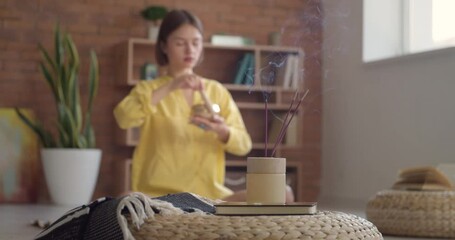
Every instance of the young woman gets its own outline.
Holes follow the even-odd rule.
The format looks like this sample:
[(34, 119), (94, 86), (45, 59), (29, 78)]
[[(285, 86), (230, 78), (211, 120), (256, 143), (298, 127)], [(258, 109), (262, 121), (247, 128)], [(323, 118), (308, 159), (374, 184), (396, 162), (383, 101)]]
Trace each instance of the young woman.
[[(173, 10), (163, 19), (156, 46), (156, 59), (159, 65), (167, 67), (167, 74), (151, 81), (141, 81), (132, 90), (114, 109), (115, 118), (121, 128), (141, 127), (141, 137), (133, 155), (132, 184), (132, 190), (142, 192), (152, 196), (159, 196), (172, 193), (183, 192), (190, 192), (213, 199), (220, 199), (224, 198), (240, 200), (233, 192), (224, 186), (225, 168), (225, 152), (237, 155), (245, 155), (251, 150), (252, 142), (245, 126), (239, 110), (227, 89), (219, 82), (201, 77), (193, 72), (193, 68), (200, 62), (203, 49), (203, 30), (200, 21), (188, 12), (184, 10)], [(219, 105), (219, 113), (210, 118), (192, 116), (192, 106), (203, 103), (201, 91), (205, 93), (212, 103)], [(245, 193), (240, 193), (241, 199)]]

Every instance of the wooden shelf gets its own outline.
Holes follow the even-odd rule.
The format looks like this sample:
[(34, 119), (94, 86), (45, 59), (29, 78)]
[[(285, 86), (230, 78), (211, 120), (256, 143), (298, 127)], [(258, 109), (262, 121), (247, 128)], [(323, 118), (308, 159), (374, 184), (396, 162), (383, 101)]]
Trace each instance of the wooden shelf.
[[(218, 46), (208, 43), (204, 43), (204, 56), (205, 60), (200, 67), (196, 68), (201, 75), (210, 78), (216, 79), (221, 82), (227, 84), (232, 83), (240, 55), (246, 52), (253, 52), (256, 64), (255, 71), (254, 87), (263, 85), (260, 80), (268, 65), (272, 62), (276, 62), (276, 64), (282, 64), (288, 54), (298, 55), (300, 60), (300, 65), (302, 65), (304, 56), (303, 51), (299, 48), (294, 47), (261, 45), (241, 46)], [(154, 63), (155, 46), (155, 42), (147, 39), (132, 38), (116, 46), (116, 58), (121, 67), (117, 68), (117, 80), (118, 84), (131, 86), (137, 84), (140, 80), (140, 68), (146, 61)], [(219, 61), (221, 53), (223, 57), (223, 61)]]
[[(289, 149), (296, 148), (299, 146), (292, 145), (281, 144), (277, 145), (277, 150), (284, 149)], [(254, 143), (252, 147), (254, 148), (252, 149), (265, 149), (265, 143)], [(270, 151), (274, 146), (274, 143), (269, 143), (267, 146), (267, 147)]]
[(228, 90), (233, 91), (246, 91), (251, 92), (249, 91), (256, 92), (291, 92), (293, 93), (297, 90), (293, 89), (285, 88), (279, 86), (261, 85), (249, 85), (231, 84), (224, 84), (224, 85)]
[[(238, 105), (239, 109), (250, 109), (255, 110), (253, 109), (265, 111), (264, 110), (264, 103), (251, 103), (237, 102), (237, 107)], [(268, 104), (268, 109), (271, 110), (288, 110), (290, 105), (282, 103), (284, 104)]]
[[(220, 49), (233, 50), (256, 51), (260, 51), (283, 52), (296, 52), (301, 51), (301, 49), (296, 47), (281, 46), (261, 45), (257, 45), (235, 46), (229, 46), (215, 45), (205, 42), (207, 43), (203, 43), (204, 49)], [(137, 44), (155, 46), (156, 42), (145, 38), (130, 38), (127, 40), (128, 44)]]

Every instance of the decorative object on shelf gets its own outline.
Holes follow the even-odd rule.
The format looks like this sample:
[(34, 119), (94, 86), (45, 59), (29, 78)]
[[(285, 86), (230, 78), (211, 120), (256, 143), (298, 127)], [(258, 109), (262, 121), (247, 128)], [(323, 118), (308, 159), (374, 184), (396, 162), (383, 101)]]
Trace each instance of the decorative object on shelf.
[(160, 24), (161, 24), (161, 20), (165, 17), (168, 12), (167, 8), (163, 6), (150, 6), (141, 11), (141, 16), (142, 14), (143, 18), (151, 22), (151, 23), (150, 27), (149, 25), (148, 38), (153, 41), (156, 41), (158, 36)]
[(22, 121), (32, 129), (40, 139), (42, 146), (41, 154), (46, 180), (52, 200), (57, 204), (66, 205), (86, 204), (90, 201), (96, 184), (101, 158), (101, 150), (95, 147), (95, 134), (91, 123), (93, 103), (97, 93), (99, 82), (99, 69), (97, 57), (94, 51), (90, 51), (90, 63), (88, 87), (88, 96), (87, 107), (84, 114), (81, 108), (80, 87), (78, 78), (80, 63), (79, 55), (76, 46), (68, 33), (62, 33), (58, 24), (54, 30), (55, 48), (58, 50), (53, 57), (40, 43), (39, 47), (43, 57), (40, 67), (46, 81), (52, 91), (57, 110), (56, 126), (58, 130), (58, 139), (39, 121), (34, 121), (28, 117), (16, 107), (16, 111)]
[(155, 79), (158, 75), (158, 66), (155, 64), (148, 62), (146, 62), (141, 68), (141, 80), (151, 80)]
[(278, 32), (271, 32), (269, 35), (269, 40), (268, 38), (269, 42), (268, 40), (269, 45), (276, 46), (280, 46), (281, 44), (281, 34)]
[[(40, 168), (38, 162), (39, 143), (35, 133), (20, 120), (13, 108), (0, 108), (0, 198), (0, 203), (31, 203), (37, 201), (39, 193), (39, 173)], [(35, 119), (32, 111), (28, 109), (20, 110), (31, 119)]]

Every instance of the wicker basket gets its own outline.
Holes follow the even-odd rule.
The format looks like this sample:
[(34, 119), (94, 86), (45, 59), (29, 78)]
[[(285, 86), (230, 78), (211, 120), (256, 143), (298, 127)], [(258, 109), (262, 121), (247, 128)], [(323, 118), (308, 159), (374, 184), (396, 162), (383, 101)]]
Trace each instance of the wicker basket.
[(176, 240), (183, 239), (187, 240), (196, 239), (221, 239), (225, 240), (232, 239), (321, 239), (383, 239), (381, 234), (373, 224), (364, 219), (351, 214), (336, 212), (330, 212), (326, 211), (311, 215), (273, 216), (222, 216), (199, 214), (195, 213), (178, 215), (156, 215), (154, 219), (148, 219), (139, 229), (129, 226), (131, 232), (135, 239), (139, 240), (152, 239), (171, 239)]
[(385, 190), (376, 194), (376, 196), (368, 202), (366, 212), (367, 219), (377, 226), (378, 229), (384, 234), (419, 237), (428, 237), (455, 238), (455, 192), (451, 191), (413, 191), (391, 190)]

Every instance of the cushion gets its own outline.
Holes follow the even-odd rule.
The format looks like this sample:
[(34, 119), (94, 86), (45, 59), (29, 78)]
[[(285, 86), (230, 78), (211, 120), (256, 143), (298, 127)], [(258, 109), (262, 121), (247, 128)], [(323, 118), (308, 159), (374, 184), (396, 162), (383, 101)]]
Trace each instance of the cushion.
[(155, 215), (155, 218), (146, 220), (144, 224), (139, 228), (135, 228), (130, 225), (130, 230), (135, 239), (140, 240), (165, 239), (181, 240), (200, 239), (221, 239), (225, 240), (230, 239), (288, 239), (292, 240), (297, 239), (383, 239), (381, 234), (373, 224), (364, 219), (354, 215), (340, 212), (325, 211), (321, 211), (314, 215), (263, 216), (222, 216), (193, 213), (187, 214), (161, 216), (163, 215)]
[(417, 191), (395, 190), (384, 190), (377, 193), (367, 204), (366, 213), (367, 219), (377, 226), (378, 229), (384, 234), (419, 237), (455, 238), (455, 192), (451, 191)]
[(58, 239), (139, 239), (171, 239), (175, 240), (206, 239), (309, 239), (382, 239), (382, 235), (372, 223), (355, 215), (340, 212), (320, 211), (313, 215), (257, 216), (222, 216), (214, 215), (215, 209), (214, 204), (221, 201), (208, 199), (189, 193), (172, 194), (154, 198), (136, 192), (120, 198), (102, 198), (86, 206), (82, 206), (70, 211), (41, 232), (36, 238), (41, 240)]

